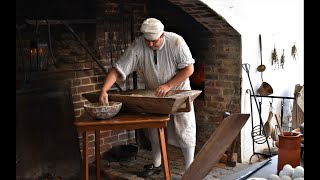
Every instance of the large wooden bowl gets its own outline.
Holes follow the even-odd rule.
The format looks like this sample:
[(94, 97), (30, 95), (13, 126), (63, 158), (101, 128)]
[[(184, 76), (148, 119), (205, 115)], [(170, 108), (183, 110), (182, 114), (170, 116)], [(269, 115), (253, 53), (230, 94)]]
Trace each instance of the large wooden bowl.
[[(136, 112), (144, 113), (167, 114), (171, 114), (179, 112), (189, 112), (191, 109), (191, 104), (195, 98), (199, 96), (202, 91), (200, 90), (171, 90), (163, 97), (159, 97), (155, 96), (155, 92), (152, 90), (138, 90), (116, 91), (112, 90), (108, 92), (108, 97), (109, 101), (115, 101), (122, 102), (122, 107), (121, 111)], [(87, 93), (81, 95), (91, 102), (98, 102), (99, 96), (99, 92), (95, 92), (91, 93)]]

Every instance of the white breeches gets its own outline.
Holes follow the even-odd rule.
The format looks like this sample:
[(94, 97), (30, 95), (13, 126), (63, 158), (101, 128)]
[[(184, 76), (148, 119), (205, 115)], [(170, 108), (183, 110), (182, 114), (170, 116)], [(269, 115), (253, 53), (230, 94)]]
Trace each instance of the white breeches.
[[(181, 148), (182, 153), (184, 158), (185, 168), (185, 170), (187, 170), (189, 166), (190, 166), (194, 159), (195, 147), (190, 147), (192, 148)], [(161, 165), (161, 153), (159, 144), (153, 143), (151, 143), (152, 149), (153, 160), (153, 164), (157, 167)]]
[[(187, 169), (193, 161), (194, 157), (196, 141), (196, 126), (194, 110), (192, 104), (192, 109), (190, 112), (182, 113), (178, 113), (170, 116), (170, 121), (169, 121), (166, 129), (166, 133), (168, 144), (170, 144), (181, 148), (182, 153), (184, 157), (185, 169)], [(150, 128), (148, 131), (148, 137), (151, 142), (153, 158), (154, 165), (157, 167), (161, 164), (161, 153), (160, 149), (158, 133), (158, 129), (154, 128)]]
[[(188, 148), (195, 147), (196, 145), (196, 124), (194, 111), (192, 103), (192, 108), (190, 112), (179, 113), (172, 115), (170, 115), (170, 120), (167, 125), (166, 131), (167, 143), (179, 147), (184, 148)], [(148, 136), (147, 136), (152, 143), (159, 143), (158, 130), (155, 128), (152, 128), (148, 129)]]

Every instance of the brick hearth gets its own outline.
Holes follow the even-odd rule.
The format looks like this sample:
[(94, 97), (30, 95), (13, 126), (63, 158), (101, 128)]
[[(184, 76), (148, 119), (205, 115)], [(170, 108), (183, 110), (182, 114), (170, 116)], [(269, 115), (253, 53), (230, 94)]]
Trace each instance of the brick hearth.
[[(101, 180), (115, 179), (120, 180), (143, 180), (144, 178), (137, 177), (138, 172), (142, 171), (144, 165), (147, 164), (152, 163), (152, 158), (151, 151), (143, 149), (139, 149), (136, 159), (134, 158), (127, 162), (109, 162), (105, 160), (102, 160), (101, 169), (102, 169)], [(182, 154), (179, 148), (168, 144), (168, 152), (169, 164), (171, 175), (171, 180), (180, 180), (184, 172), (184, 167)], [(241, 170), (249, 166), (247, 162), (243, 163), (239, 163), (234, 167), (228, 167), (223, 163), (218, 163), (212, 170), (203, 180), (208, 180), (223, 179), (224, 176), (232, 174)], [(90, 180), (95, 180), (95, 167), (94, 162), (90, 165)], [(147, 179), (149, 180), (153, 179), (162, 180), (164, 179), (163, 172), (158, 175), (155, 175)], [(258, 160), (252, 159), (253, 164)]]

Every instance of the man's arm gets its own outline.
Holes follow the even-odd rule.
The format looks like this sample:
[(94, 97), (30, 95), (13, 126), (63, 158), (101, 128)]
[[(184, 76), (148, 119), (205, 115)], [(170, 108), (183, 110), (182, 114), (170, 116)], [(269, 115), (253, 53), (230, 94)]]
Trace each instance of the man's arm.
[(103, 84), (101, 90), (99, 99), (99, 103), (102, 104), (108, 104), (108, 99), (107, 92), (113, 85), (116, 81), (120, 74), (116, 69), (112, 67), (111, 69), (106, 76)]
[(194, 71), (194, 67), (193, 64), (189, 64), (189, 65), (180, 70), (173, 78), (166, 83), (160, 86), (156, 89), (156, 95), (158, 96), (162, 96), (166, 94), (169, 90), (176, 86), (180, 84), (185, 80), (192, 75)]

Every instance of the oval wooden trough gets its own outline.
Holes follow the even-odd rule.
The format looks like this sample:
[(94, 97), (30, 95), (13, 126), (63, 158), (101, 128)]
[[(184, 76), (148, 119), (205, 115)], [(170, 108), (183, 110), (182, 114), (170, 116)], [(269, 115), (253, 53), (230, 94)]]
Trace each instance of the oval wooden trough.
[[(112, 90), (108, 91), (108, 101), (117, 101), (122, 102), (122, 107), (121, 111), (135, 112), (146, 113), (167, 114), (171, 114), (179, 112), (189, 112), (191, 109), (191, 103), (201, 94), (202, 90), (171, 90), (163, 97), (158, 97), (153, 94), (155, 94), (153, 90), (137, 90), (117, 91)], [(82, 94), (82, 96), (91, 102), (98, 102), (99, 96), (99, 92), (89, 93)]]

